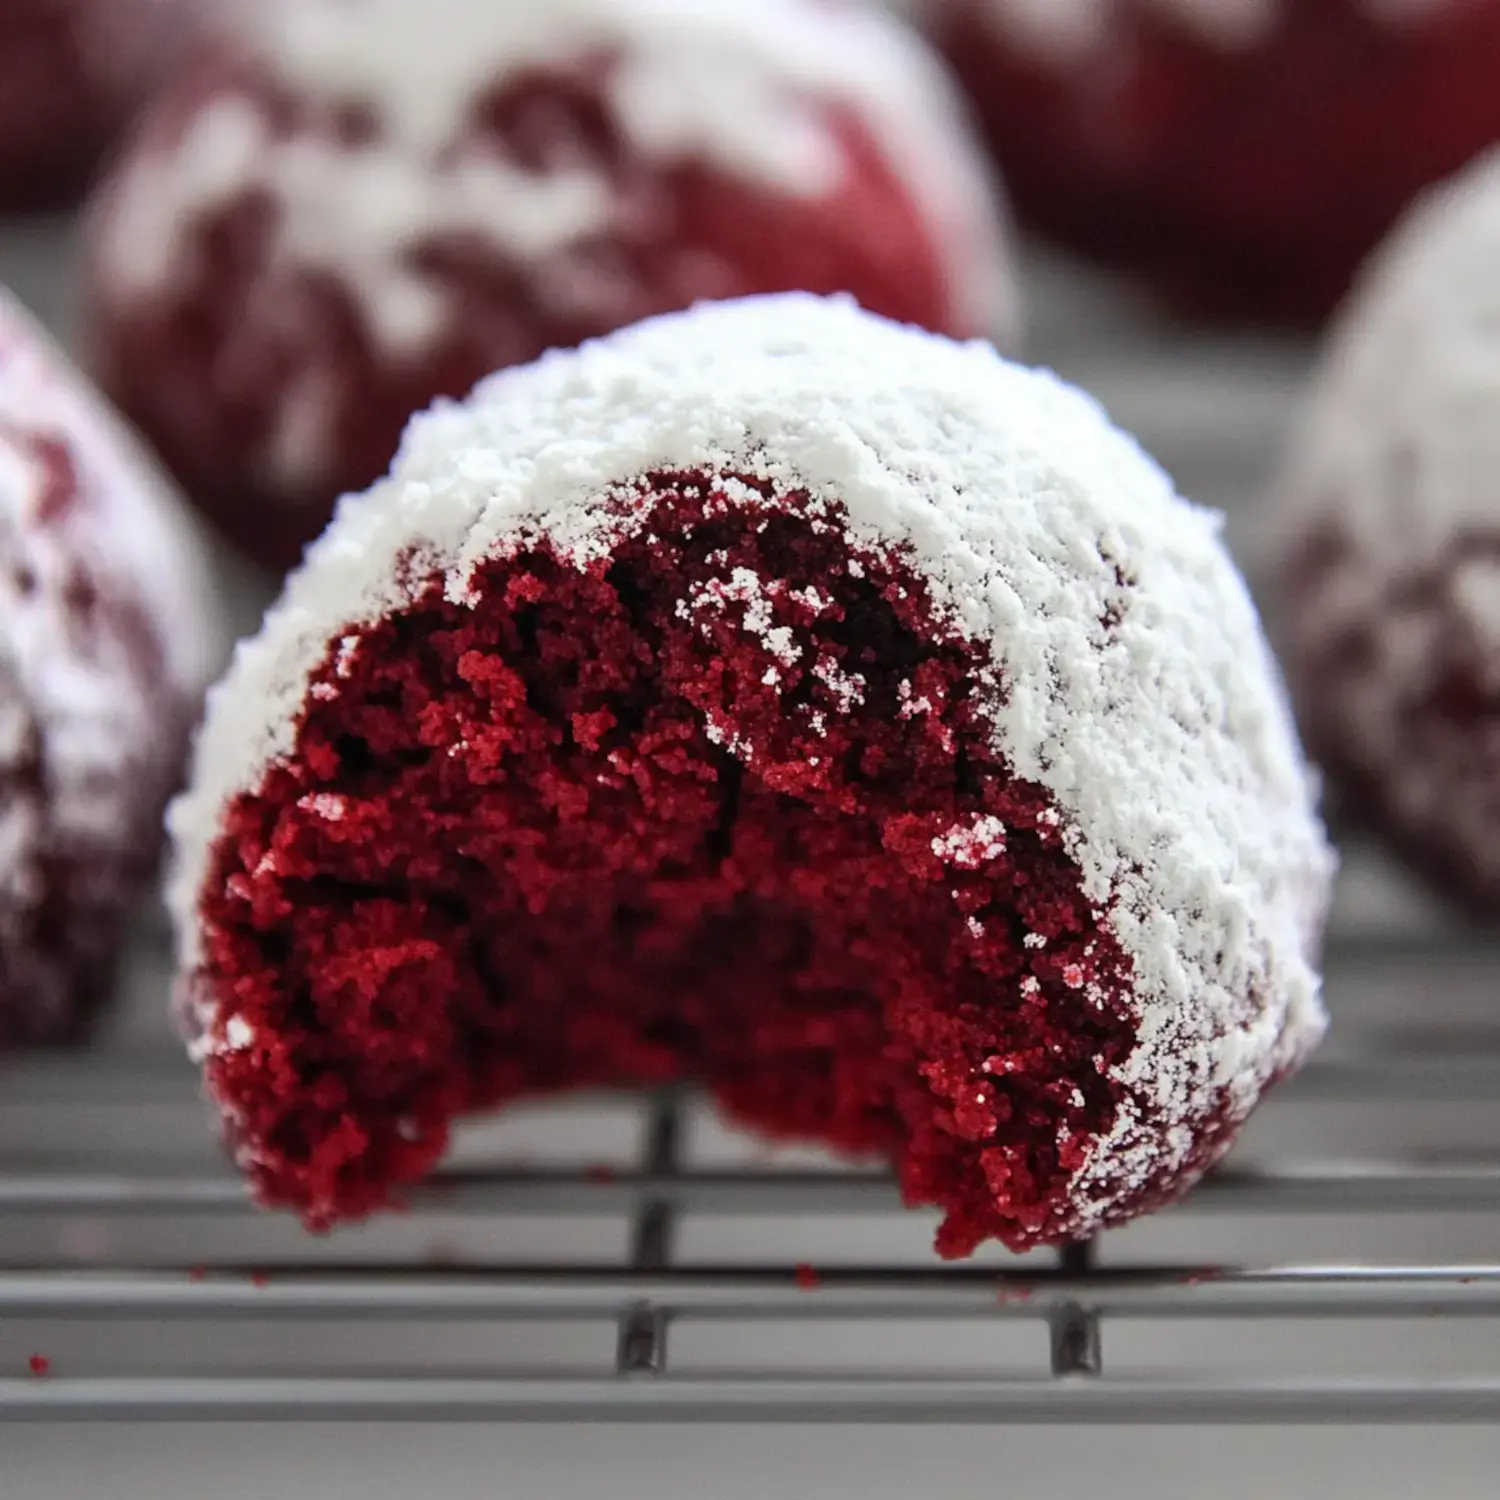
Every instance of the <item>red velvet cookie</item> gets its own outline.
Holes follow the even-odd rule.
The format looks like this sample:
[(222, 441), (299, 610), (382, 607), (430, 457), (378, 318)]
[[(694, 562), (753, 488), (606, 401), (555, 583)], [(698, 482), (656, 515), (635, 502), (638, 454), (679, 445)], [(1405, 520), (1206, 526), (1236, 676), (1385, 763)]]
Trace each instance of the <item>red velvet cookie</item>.
[(1494, 151), (1423, 200), (1375, 259), (1332, 331), (1299, 437), (1278, 485), (1276, 566), (1267, 580), (1286, 665), (1312, 746), (1353, 803), (1443, 890), (1483, 918), (1500, 918), (1500, 491), (1500, 153)]
[(186, 734), (207, 674), (219, 665), (206, 607), (195, 591), (196, 559), (160, 480), (127, 436), (12, 301), (0, 291), (0, 1048), (75, 1035), (106, 998), (123, 922), (160, 848), (160, 816), (180, 768)]
[(270, 565), (288, 565), (326, 522), (338, 493), (365, 486), (386, 469), (407, 416), (439, 394), (463, 395), (480, 376), (643, 317), (705, 299), (784, 289), (843, 290), (891, 316), (949, 331), (1003, 335), (1012, 325), (1011, 293), (995, 197), (952, 90), (921, 42), (887, 18), (815, 0), (500, 0), (480, 7), (465, 0), (297, 0), (269, 6), (240, 49), (178, 80), (105, 189), (93, 222), (89, 333), (97, 373), (227, 535)]
[(1292, 727), (1254, 613), (1216, 529), (1085, 397), (992, 352), (883, 322), (841, 302), (794, 296), (706, 306), (504, 374), (413, 422), (391, 477), (344, 505), (213, 699), (190, 790), (172, 812), (183, 1009), (235, 1152), (262, 1197), (321, 1225), (394, 1202), (441, 1159), (454, 1118), (520, 1097), (591, 1086), (697, 1080), (735, 1117), (766, 1134), (890, 1156), (908, 1201), (944, 1209), (939, 1250), (961, 1256), (992, 1237), (1020, 1247), (1087, 1234), (1172, 1198), (1218, 1158), (1264, 1089), (1299, 1063), (1323, 1030), (1314, 960), (1331, 867)]
[(1500, 136), (1500, 4), (1495, 0), (916, 0), (979, 109), (1020, 208), (1041, 227), (1078, 246), (1145, 271), (1191, 310), (1320, 319), (1342, 295), (1356, 266), (1420, 189), (1454, 171)]
[(220, 0), (5, 0), (0, 6), (0, 212), (64, 207), (78, 201), (106, 149), (112, 144), (199, 16)]

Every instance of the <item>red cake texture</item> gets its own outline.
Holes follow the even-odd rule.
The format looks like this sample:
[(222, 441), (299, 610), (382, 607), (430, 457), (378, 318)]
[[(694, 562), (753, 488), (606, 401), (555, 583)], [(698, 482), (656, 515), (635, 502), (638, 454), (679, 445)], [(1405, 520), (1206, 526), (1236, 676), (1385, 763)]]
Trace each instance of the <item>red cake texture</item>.
[(191, 556), (173, 528), (159, 480), (17, 307), (0, 290), (0, 1051), (28, 1042), (64, 1040), (79, 1033), (107, 996), (123, 922), (160, 850), (160, 815), (181, 763), (194, 698), (211, 668), (206, 616), (186, 585)]
[(1001, 0), (917, 0), (975, 103), (1019, 207), (1039, 227), (1080, 248), (1145, 272), (1189, 311), (1320, 320), (1344, 292), (1356, 267), (1420, 188), (1450, 174), (1500, 135), (1500, 4), (1494, 0)]
[[(264, 1196), (323, 1217), (365, 1213), (441, 1156), (452, 1116), (538, 1091), (694, 1077), (740, 1118), (772, 1133), (901, 1155), (907, 1195), (949, 1208), (941, 1248), (959, 1254), (998, 1234), (1029, 1242), (1059, 1231), (1059, 1187), (1117, 1112), (1120, 1091), (1105, 1072), (1135, 1045), (1121, 955), (1084, 900), (1041, 789), (1011, 777), (990, 751), (969, 695), (983, 658), (935, 628), (926, 594), (908, 568), (852, 552), (836, 530), (816, 530), (801, 498), (734, 475), (650, 475), (641, 487), (645, 532), (618, 548), (605, 572), (580, 574), (543, 548), (489, 565), (474, 578), (475, 604), (452, 605), (434, 575), (399, 617), (357, 633), (314, 681), (291, 763), (227, 807), (202, 909), (209, 974), (234, 978), (238, 1020), (275, 1047), (229, 1049), (209, 1063), (210, 1087), (235, 1107)], [(788, 716), (782, 686), (765, 681), (792, 652), (817, 664), (796, 687), (804, 712)], [(964, 823), (982, 832), (946, 861), (932, 846)], [(985, 1004), (995, 985), (1034, 985), (1012, 1010)], [(943, 709), (903, 716), (902, 681)], [(310, 996), (313, 1014), (288, 1008), (289, 990)], [(773, 623), (759, 635), (744, 622), (761, 607)]]
[(502, 376), (412, 424), (392, 478), (345, 505), (213, 698), (190, 789), (172, 812), (184, 1011), (237, 1157), (263, 1198), (321, 1226), (389, 1204), (440, 1162), (454, 1118), (524, 1096), (592, 1086), (695, 1080), (741, 1122), (767, 1134), (889, 1156), (908, 1202), (941, 1206), (940, 1252), (962, 1256), (991, 1238), (1019, 1247), (1082, 1235), (1175, 1196), (1218, 1156), (1262, 1091), (1315, 1043), (1323, 1021), (1311, 967), (1330, 865), (1254, 614), (1212, 528), (1085, 399), (976, 345), (960, 346), (809, 297), (704, 307)]
[(180, 49), (185, 33), (217, 0), (6, 0), (0, 7), (0, 212), (62, 208), (78, 202), (107, 149), (126, 126), (170, 56)]
[(1349, 803), (1439, 888), (1485, 921), (1500, 918), (1500, 648), (1500, 488), (1500, 152), (1492, 152), (1421, 202), (1373, 262), (1332, 331), (1298, 439), (1276, 486), (1277, 538), (1267, 584), (1289, 676), (1310, 741)]
[(461, 0), (301, 0), (269, 6), (238, 49), (179, 77), (104, 189), (93, 223), (88, 325), (96, 373), (228, 536), (265, 563), (285, 567), (323, 526), (339, 493), (364, 487), (387, 468), (407, 416), (439, 394), (462, 395), (483, 375), (643, 317), (706, 299), (777, 290), (847, 291), (886, 314), (952, 332), (1007, 334), (1013, 317), (996, 201), (949, 84), (917, 39), (876, 14), (805, 0), (499, 0), (482, 8)]

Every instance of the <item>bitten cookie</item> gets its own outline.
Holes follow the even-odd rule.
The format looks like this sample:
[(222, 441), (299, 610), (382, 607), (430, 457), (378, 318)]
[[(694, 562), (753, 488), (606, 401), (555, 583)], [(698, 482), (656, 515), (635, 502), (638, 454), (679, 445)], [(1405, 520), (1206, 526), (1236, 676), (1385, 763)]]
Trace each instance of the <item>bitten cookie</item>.
[(700, 307), (501, 375), (413, 422), (391, 477), (346, 503), (213, 698), (191, 788), (172, 813), (183, 1008), (236, 1155), (263, 1198), (322, 1224), (390, 1203), (440, 1161), (454, 1117), (530, 1093), (690, 1077), (745, 1123), (778, 1136), (888, 1154), (909, 1201), (942, 1207), (941, 1252), (960, 1256), (993, 1236), (1017, 1248), (1087, 1234), (1172, 1198), (1219, 1156), (1264, 1090), (1301, 1061), (1324, 1027), (1314, 963), (1331, 866), (1288, 713), (1252, 607), (1217, 531), (1085, 396), (993, 353), (876, 319), (843, 302), (793, 296)]

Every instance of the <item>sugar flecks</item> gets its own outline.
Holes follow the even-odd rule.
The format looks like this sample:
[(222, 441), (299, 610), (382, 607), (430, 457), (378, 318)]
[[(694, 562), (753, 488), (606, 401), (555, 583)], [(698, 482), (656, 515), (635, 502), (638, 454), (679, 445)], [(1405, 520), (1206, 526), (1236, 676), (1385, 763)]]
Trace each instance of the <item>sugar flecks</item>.
[(986, 814), (967, 827), (957, 828), (932, 841), (932, 851), (938, 858), (954, 864), (961, 868), (976, 869), (1006, 852), (1005, 825), (997, 818)]
[(706, 610), (721, 614), (731, 605), (744, 606), (738, 613), (741, 627), (762, 640), (767, 651), (785, 668), (796, 667), (802, 655), (795, 643), (791, 626), (775, 624), (775, 598), (782, 590), (775, 579), (767, 585), (750, 569), (736, 568), (728, 580), (712, 579), (692, 591), (688, 599), (680, 604), (679, 615), (684, 618)]

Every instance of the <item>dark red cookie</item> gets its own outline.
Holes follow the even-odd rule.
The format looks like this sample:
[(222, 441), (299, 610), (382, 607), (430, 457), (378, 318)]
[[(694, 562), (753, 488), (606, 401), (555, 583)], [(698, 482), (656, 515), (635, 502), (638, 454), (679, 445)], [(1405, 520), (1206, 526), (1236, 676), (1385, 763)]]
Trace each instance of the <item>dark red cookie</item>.
[(159, 851), (161, 809), (180, 767), (185, 738), (216, 644), (190, 575), (195, 562), (155, 476), (124, 432), (0, 290), (0, 1048), (76, 1036), (107, 996), (124, 921)]
[(1419, 189), (1451, 173), (1500, 135), (1500, 3), (1491, 0), (1041, 0), (920, 0), (931, 27), (977, 105), (1019, 206), (1038, 226), (1079, 247), (1143, 271), (1189, 310), (1316, 321), (1340, 298), (1358, 264)]
[(693, 1078), (736, 1118), (767, 1134), (889, 1156), (908, 1200), (945, 1211), (938, 1249), (957, 1256), (994, 1237), (1018, 1247), (1083, 1235), (1174, 1197), (1222, 1153), (1263, 1090), (1302, 1059), (1323, 1029), (1314, 960), (1331, 867), (1290, 723), (1254, 614), (1215, 528), (1078, 393), (996, 357), (810, 297), (704, 306), (505, 374), (414, 422), (393, 476), (341, 510), (214, 698), (190, 788), (173, 813), (183, 1009), (236, 1156), (263, 1198), (321, 1225), (394, 1202), (441, 1159), (453, 1119), (523, 1095)]
[(61, 208), (77, 203), (104, 154), (145, 99), (146, 93), (204, 12), (219, 0), (6, 0), (0, 7), (0, 212)]
[(1441, 889), (1484, 920), (1500, 917), (1500, 459), (1500, 154), (1491, 151), (1454, 180), (1426, 197), (1377, 256), (1332, 331), (1299, 437), (1277, 487), (1277, 540), (1267, 586), (1287, 670), (1311, 745), (1351, 804)]
[(783, 289), (844, 290), (891, 316), (958, 333), (1005, 335), (1011, 324), (1010, 290), (995, 197), (942, 70), (916, 38), (876, 14), (802, 0), (580, 0), (476, 6), (461, 0), (302, 0), (272, 7), (240, 50), (179, 78), (106, 187), (94, 217), (87, 324), (97, 374), (223, 531), (257, 558), (284, 567), (323, 526), (339, 493), (367, 486), (388, 466), (407, 416), (439, 394), (462, 395), (482, 375), (640, 318), (704, 299)]

